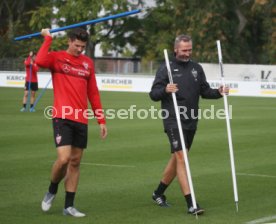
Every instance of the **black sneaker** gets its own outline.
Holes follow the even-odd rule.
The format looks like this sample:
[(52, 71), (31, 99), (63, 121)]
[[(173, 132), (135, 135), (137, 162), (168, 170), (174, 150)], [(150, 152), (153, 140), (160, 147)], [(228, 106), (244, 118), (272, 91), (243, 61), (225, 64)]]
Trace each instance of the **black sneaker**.
[(191, 206), (188, 210), (188, 214), (196, 215), (200, 215), (204, 213), (204, 209), (203, 208), (199, 208), (201, 207), (197, 204), (197, 208), (196, 209)]
[(154, 193), (153, 192), (152, 198), (157, 204), (158, 205), (161, 207), (167, 207), (171, 206), (167, 203), (166, 199), (166, 196), (164, 195), (158, 195)]

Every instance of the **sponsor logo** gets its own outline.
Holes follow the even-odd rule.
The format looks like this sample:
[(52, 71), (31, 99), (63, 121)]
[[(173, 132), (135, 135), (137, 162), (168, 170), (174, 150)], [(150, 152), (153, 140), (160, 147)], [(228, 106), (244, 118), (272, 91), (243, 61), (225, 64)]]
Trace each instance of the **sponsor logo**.
[[(238, 89), (239, 88), (239, 84), (237, 83), (231, 83), (228, 82), (224, 84), (229, 87), (231, 89)], [(223, 83), (217, 82), (209, 82), (211, 88), (219, 88), (222, 84)]]
[(276, 90), (276, 84), (262, 84), (261, 87), (261, 89), (268, 90)]
[(63, 72), (65, 73), (69, 73), (71, 69), (70, 65), (66, 64), (63, 64), (62, 67)]
[(14, 75), (11, 75), (7, 76), (7, 81), (25, 81), (25, 77), (23, 75), (21, 76)]
[(106, 84), (119, 85), (130, 85), (132, 84), (132, 80), (128, 79), (102, 79), (102, 84)]
[(130, 89), (134, 88), (132, 86), (132, 80), (130, 79), (126, 79), (110, 78), (106, 78), (101, 80), (101, 87), (104, 89)]

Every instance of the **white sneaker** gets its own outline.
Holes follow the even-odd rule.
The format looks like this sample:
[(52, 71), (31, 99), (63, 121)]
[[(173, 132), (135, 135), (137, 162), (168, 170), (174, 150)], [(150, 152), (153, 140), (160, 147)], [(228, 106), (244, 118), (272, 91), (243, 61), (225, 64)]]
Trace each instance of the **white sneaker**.
[(54, 194), (50, 194), (52, 193), (47, 192), (44, 197), (42, 202), (41, 205), (42, 210), (46, 212), (47, 211), (51, 208), (53, 200), (54, 200), (56, 195)]
[(79, 212), (76, 208), (72, 207), (69, 207), (63, 210), (63, 215), (69, 215), (75, 217), (83, 217), (87, 216), (83, 213)]

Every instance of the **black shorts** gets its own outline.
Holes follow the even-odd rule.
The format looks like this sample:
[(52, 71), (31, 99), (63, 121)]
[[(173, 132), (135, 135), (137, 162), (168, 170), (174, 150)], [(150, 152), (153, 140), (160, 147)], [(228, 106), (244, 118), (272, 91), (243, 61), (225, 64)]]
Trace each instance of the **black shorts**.
[[(181, 151), (182, 149), (180, 137), (179, 132), (180, 131), (176, 128), (173, 128), (166, 130), (167, 136), (168, 136), (171, 147), (171, 153), (173, 153), (177, 151)], [(191, 148), (196, 130), (187, 130), (183, 129), (184, 138), (186, 149), (188, 149), (189, 150)]]
[[(32, 91), (37, 91), (38, 89), (38, 83), (36, 82), (31, 82), (31, 85), (30, 86)], [(30, 83), (29, 82), (25, 82), (25, 90), (29, 90), (29, 85)]]
[(85, 124), (69, 120), (67, 119), (55, 118), (51, 121), (53, 121), (54, 139), (57, 148), (58, 147), (66, 145), (69, 145), (83, 149), (87, 147), (87, 140), (88, 126)]

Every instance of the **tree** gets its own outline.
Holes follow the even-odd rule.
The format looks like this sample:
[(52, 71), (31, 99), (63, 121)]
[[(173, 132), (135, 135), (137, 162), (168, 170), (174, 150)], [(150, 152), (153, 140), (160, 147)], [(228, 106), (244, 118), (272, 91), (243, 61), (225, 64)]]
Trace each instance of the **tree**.
[[(64, 0), (60, 1), (54, 1), (50, 4), (45, 5), (39, 9), (32, 12), (32, 19), (30, 24), (33, 28), (39, 25), (40, 29), (44, 27), (45, 28), (46, 23), (55, 23), (60, 27), (99, 18), (100, 16), (120, 13), (126, 11), (132, 10), (136, 5), (127, 2), (122, 0), (113, 0), (115, 1), (107, 0), (100, 1), (94, 0), (84, 0), (80, 1), (70, 0)], [(95, 46), (100, 43), (107, 47), (108, 46), (111, 50), (118, 49), (117, 47), (127, 45), (128, 39), (123, 39), (123, 33), (128, 31), (128, 29), (132, 29), (130, 24), (136, 20), (132, 18), (121, 18), (116, 20), (112, 20), (105, 22), (85, 27), (90, 34), (90, 38), (86, 50), (86, 54), (91, 57), (94, 57), (95, 50)], [(56, 40), (59, 46), (64, 46), (65, 44), (64, 38), (60, 37)], [(118, 43), (120, 38), (120, 43), (117, 45), (110, 44), (110, 40), (115, 39)], [(50, 13), (49, 9), (55, 10), (55, 13)], [(42, 24), (41, 21), (48, 21)], [(117, 27), (124, 27), (125, 28), (119, 28)], [(48, 19), (51, 18), (51, 21)]]
[(14, 43), (13, 38), (18, 34), (24, 33), (32, 31), (28, 25), (31, 16), (28, 13), (29, 10), (34, 9), (42, 4), (42, 0), (35, 1), (29, 0), (2, 0), (0, 3), (0, 39), (1, 43), (6, 43), (1, 45), (0, 50), (0, 56), (10, 57), (14, 57), (22, 55), (27, 55), (27, 51), (31, 48), (31, 43)]
[[(149, 9), (147, 16), (143, 21), (143, 26), (138, 43), (138, 52), (143, 54), (150, 60), (154, 58), (163, 59), (163, 49), (166, 48), (173, 51), (173, 43), (176, 36), (183, 33), (191, 35), (193, 37), (194, 47), (194, 56), (201, 61), (212, 61), (217, 60), (216, 45), (216, 39), (226, 40), (231, 32), (231, 21), (229, 21), (225, 15), (221, 16), (221, 12), (225, 12), (228, 17), (228, 13), (227, 6), (220, 0), (201, 1), (197, 0), (191, 0), (187, 1), (179, 0), (158, 0), (156, 8)], [(146, 43), (143, 43), (143, 39), (147, 39)], [(224, 29), (224, 27), (229, 27), (229, 29)]]
[(250, 4), (250, 9), (248, 18), (249, 22), (246, 30), (251, 36), (246, 36), (245, 40), (249, 43), (250, 59), (249, 57), (251, 63), (276, 64), (276, 9), (275, 0), (256, 0)]
[[(163, 60), (163, 49), (173, 50), (173, 42), (176, 35), (183, 33), (190, 34), (193, 38), (195, 59), (202, 62), (217, 62), (216, 40), (221, 39), (224, 62), (229, 63), (245, 63), (276, 64), (276, 11), (275, 0), (211, 0), (207, 1), (195, 0), (156, 0), (156, 7), (144, 8), (144, 12), (137, 15), (104, 22), (86, 27), (90, 34), (90, 39), (85, 53), (93, 58), (96, 45), (100, 43), (103, 51), (107, 56), (111, 50), (127, 56), (141, 57), (145, 60)], [(136, 9), (138, 5), (143, 7), (146, 1), (140, 0), (125, 1), (121, 0), (105, 0), (101, 1), (91, 0), (84, 0), (80, 1), (72, 0), (0, 0), (0, 41), (5, 44), (0, 45), (0, 57), (17, 57), (21, 55), (27, 55), (28, 50), (37, 50), (42, 42), (38, 37), (30, 40), (19, 41), (15, 43), (12, 41), (13, 37), (39, 31), (54, 24), (62, 26), (98, 18), (103, 16)], [(67, 43), (65, 35), (59, 32), (51, 48), (56, 49), (66, 48)]]
[(276, 58), (275, 55), (276, 49), (275, 39), (276, 35), (275, 26), (275, 0), (236, 0), (232, 1), (224, 0), (211, 0), (207, 1), (193, 0), (156, 0), (157, 7), (149, 9), (146, 17), (142, 22), (142, 28), (137, 33), (136, 43), (137, 47), (137, 54), (143, 55), (147, 59), (163, 59), (163, 49), (166, 48), (173, 51), (173, 43), (175, 36), (181, 33), (189, 34), (193, 37), (194, 49), (194, 56), (198, 61), (205, 62), (217, 62), (217, 57), (216, 40), (221, 39), (225, 63), (257, 63), (270, 64), (275, 63)]

